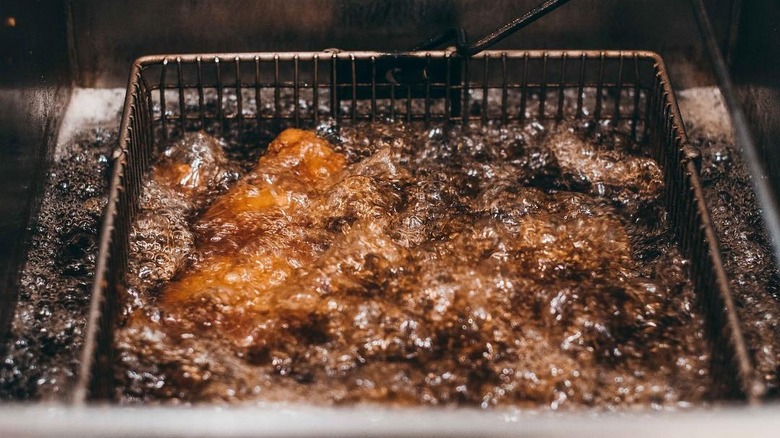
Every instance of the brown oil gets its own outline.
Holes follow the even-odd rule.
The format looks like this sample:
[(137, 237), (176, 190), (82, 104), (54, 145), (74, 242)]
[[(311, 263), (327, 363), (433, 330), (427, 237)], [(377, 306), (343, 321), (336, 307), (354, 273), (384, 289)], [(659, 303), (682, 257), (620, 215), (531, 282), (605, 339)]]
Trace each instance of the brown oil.
[(773, 257), (751, 182), (739, 150), (735, 144), (728, 115), (719, 92), (715, 87), (686, 90), (680, 93), (680, 105), (685, 115), (686, 127), (691, 143), (701, 148), (703, 157), (701, 175), (705, 197), (719, 240), (724, 267), (728, 274), (737, 312), (742, 322), (742, 329), (753, 363), (755, 380), (764, 383), (768, 398), (776, 398), (780, 393), (780, 317), (780, 275)]
[[(0, 398), (7, 400), (68, 399), (79, 363), (97, 246), (97, 234), (107, 191), (111, 149), (116, 145), (115, 127), (119, 125), (118, 115), (110, 130), (78, 128), (78, 133), (56, 154), (47, 179), (39, 213), (35, 220), (18, 291), (16, 309), (0, 362)], [(722, 255), (743, 324), (743, 329), (758, 377), (768, 386), (770, 398), (777, 396), (780, 349), (777, 321), (773, 316), (779, 314), (778, 273), (774, 266), (747, 173), (732, 139), (721, 135), (723, 123), (717, 121), (713, 127), (685, 105), (688, 100), (700, 107), (702, 116), (726, 112), (698, 94), (686, 98), (686, 92), (678, 94), (689, 137), (703, 152), (702, 176), (705, 194), (723, 251)], [(274, 137), (270, 134), (255, 132), (242, 139), (228, 143), (225, 149), (227, 161), (243, 174), (252, 169), (266, 144)], [(467, 137), (492, 138), (489, 143), (532, 139), (518, 127), (512, 127), (502, 134), (495, 127), (481, 134), (479, 129), (464, 133)], [(667, 247), (650, 239), (635, 253), (662, 251)], [(151, 381), (158, 377), (167, 378), (160, 370), (133, 377)], [(268, 95), (263, 109), (267, 115), (274, 115), (273, 95)], [(124, 401), (148, 399), (152, 396), (134, 396), (128, 392), (121, 397)], [(613, 128), (600, 127), (594, 136), (609, 134)], [(140, 381), (136, 380), (134, 394), (145, 394)], [(187, 225), (175, 236), (185, 238), (190, 231)], [(684, 395), (669, 398), (695, 401), (694, 397)], [(147, 284), (143, 297), (155, 296)], [(652, 406), (667, 407), (675, 402), (663, 402)], [(128, 368), (121, 364), (123, 382)], [(228, 349), (224, 358), (231, 359), (233, 353)], [(337, 141), (339, 137), (330, 133), (329, 138)], [(189, 109), (197, 113), (197, 105)]]
[(46, 176), (46, 184), (37, 218), (34, 223), (19, 286), (16, 307), (0, 366), (0, 399), (9, 400), (67, 400), (75, 382), (85, 329), (98, 244), (98, 232), (106, 199), (110, 169), (110, 150), (116, 142), (116, 130), (86, 129), (61, 148)]
[(124, 325), (117, 332), (119, 397), (124, 402), (300, 401), (321, 404), (366, 403), (549, 407), (685, 406), (705, 400), (709, 386), (708, 351), (685, 260), (675, 247), (662, 204), (663, 180), (658, 164), (609, 124), (583, 123), (430, 127), (411, 123), (378, 123), (342, 127), (338, 132), (321, 127), (316, 154), (290, 164), (272, 146), (255, 167), (224, 153), (225, 145), (203, 134), (191, 134), (169, 148), (151, 172), (133, 232)]

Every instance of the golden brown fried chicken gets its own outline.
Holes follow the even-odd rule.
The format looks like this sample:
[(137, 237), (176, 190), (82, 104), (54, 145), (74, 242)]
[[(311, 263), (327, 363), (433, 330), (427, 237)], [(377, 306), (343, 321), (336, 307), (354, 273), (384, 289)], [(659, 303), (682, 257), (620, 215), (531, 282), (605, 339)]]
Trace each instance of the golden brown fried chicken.
[[(286, 280), (295, 269), (311, 263), (322, 250), (322, 245), (309, 236), (318, 232), (314, 227), (304, 228), (312, 199), (317, 197), (332, 183), (331, 178), (344, 168), (344, 158), (332, 150), (329, 144), (309, 131), (290, 129), (280, 134), (270, 145), (254, 170), (218, 199), (199, 217), (194, 227), (197, 246), (191, 267), (161, 290), (158, 302), (161, 311), (174, 320), (181, 331), (197, 331), (200, 325), (213, 325), (235, 343), (243, 343), (255, 315), (273, 304), (272, 297), (264, 292)], [(188, 176), (193, 167), (172, 162), (157, 167), (157, 173), (186, 189), (190, 187), (188, 182), (197, 180)]]

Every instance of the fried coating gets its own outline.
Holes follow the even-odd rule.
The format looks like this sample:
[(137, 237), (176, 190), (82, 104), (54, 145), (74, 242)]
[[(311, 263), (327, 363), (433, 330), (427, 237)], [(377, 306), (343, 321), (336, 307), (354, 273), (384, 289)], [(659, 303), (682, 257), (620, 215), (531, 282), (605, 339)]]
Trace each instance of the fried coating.
[[(185, 331), (195, 329), (198, 325), (216, 323), (237, 344), (247, 336), (244, 326), (252, 322), (253, 315), (272, 304), (264, 292), (285, 281), (295, 269), (312, 262), (322, 245), (313, 243), (317, 229), (308, 230), (297, 221), (306, 219), (305, 209), (310, 205), (310, 199), (318, 197), (328, 185), (331, 177), (344, 168), (344, 158), (333, 151), (328, 143), (307, 131), (290, 129), (283, 132), (269, 145), (267, 154), (262, 157), (253, 171), (217, 199), (199, 216), (193, 228), (197, 239), (197, 248), (187, 271), (162, 289), (158, 302), (160, 309), (168, 315), (182, 315), (176, 319)], [(175, 174), (182, 165), (165, 161), (156, 171), (165, 178), (174, 173), (177, 182), (193, 180)], [(215, 321), (211, 311), (215, 306), (220, 317)]]

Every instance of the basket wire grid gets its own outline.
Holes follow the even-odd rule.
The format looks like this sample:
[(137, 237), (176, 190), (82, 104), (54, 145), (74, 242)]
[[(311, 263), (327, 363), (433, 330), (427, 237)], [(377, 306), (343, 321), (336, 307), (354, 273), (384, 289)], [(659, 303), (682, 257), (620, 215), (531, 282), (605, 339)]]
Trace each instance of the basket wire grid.
[(162, 55), (139, 58), (132, 66), (114, 163), (109, 199), (102, 228), (92, 299), (79, 378), (73, 396), (76, 403), (113, 398), (113, 338), (129, 248), (129, 231), (137, 208), (145, 171), (164, 144), (188, 131), (201, 129), (226, 137), (262, 130), (277, 133), (287, 126), (312, 127), (325, 123), (385, 122), (392, 119), (431, 124), (500, 124), (571, 119), (610, 121), (646, 147), (665, 172), (665, 206), (683, 255), (691, 260), (690, 273), (705, 319), (708, 338), (713, 350), (711, 371), (716, 399), (743, 399), (755, 404), (761, 397), (761, 386), (753, 381), (752, 369), (722, 263), (717, 240), (704, 199), (699, 175), (700, 153), (689, 145), (663, 60), (652, 52), (592, 51), (487, 51), (468, 59), (449, 51), (391, 54), (375, 52), (329, 52)]

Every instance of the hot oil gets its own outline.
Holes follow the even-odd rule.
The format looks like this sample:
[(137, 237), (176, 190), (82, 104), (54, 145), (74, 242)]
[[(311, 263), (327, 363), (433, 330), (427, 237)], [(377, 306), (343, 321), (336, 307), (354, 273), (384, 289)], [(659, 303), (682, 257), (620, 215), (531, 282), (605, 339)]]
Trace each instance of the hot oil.
[(772, 256), (752, 185), (739, 151), (735, 145), (730, 123), (720, 93), (716, 87), (706, 87), (680, 91), (680, 105), (685, 114), (686, 127), (691, 143), (701, 148), (703, 155), (703, 164), (701, 173), (705, 196), (715, 228), (719, 235), (719, 243), (722, 250), (724, 265), (729, 277), (737, 311), (743, 323), (742, 329), (752, 356), (757, 380), (764, 384), (770, 397), (776, 397), (780, 389), (777, 373), (780, 368), (780, 327), (777, 316), (780, 312), (780, 278)]
[(0, 370), (0, 398), (13, 400), (28, 399), (65, 400), (74, 386), (85, 329), (98, 243), (98, 232), (106, 200), (110, 170), (110, 150), (116, 142), (116, 131), (102, 129), (84, 129), (74, 135), (65, 146), (60, 149), (46, 177), (47, 183), (31, 236), (24, 268), (21, 274), (16, 308)]
[[(612, 125), (592, 123), (438, 126), (393, 122), (318, 129), (333, 145), (312, 139), (282, 147), (271, 146), (259, 163), (202, 134), (190, 134), (171, 147), (150, 173), (132, 238), (124, 323), (117, 333), (119, 397), (125, 403), (153, 401), (181, 402), (296, 401), (323, 404), (366, 403), (548, 407), (684, 406), (704, 400), (710, 387), (709, 354), (685, 261), (675, 246), (662, 203), (663, 179), (659, 167)], [(263, 150), (265, 142), (247, 148)]]
[[(93, 130), (81, 123), (73, 124), (72, 136), (55, 155), (28, 249), (13, 322), (5, 346), (1, 375), (0, 396), (6, 400), (66, 399), (74, 383), (82, 343), (97, 248), (97, 233), (108, 187), (110, 151), (115, 145), (115, 128), (119, 123), (118, 114), (108, 125), (114, 128)], [(771, 396), (776, 396), (778, 351), (775, 319), (770, 316), (777, 313), (777, 270), (767, 268), (772, 261), (748, 176), (732, 138), (721, 135), (726, 122), (717, 120), (710, 123), (705, 120), (716, 112), (727, 115), (721, 104), (714, 104), (701, 93), (683, 91), (678, 94), (689, 137), (703, 152), (702, 176), (705, 194), (723, 251), (722, 255), (742, 320), (744, 333), (760, 379), (765, 382)], [(227, 159), (241, 174), (251, 170), (267, 144), (280, 130), (271, 129), (229, 142), (225, 147)], [(665, 234), (662, 242), (651, 239), (635, 244), (634, 252), (638, 257), (666, 250), (676, 251)], [(234, 368), (243, 366), (232, 349), (218, 343), (215, 348), (224, 353), (208, 367), (224, 362)], [(158, 382), (149, 386), (164, 385), (171, 376), (155, 369), (137, 368), (139, 377)], [(141, 383), (135, 382), (134, 394), (145, 394), (137, 399), (128, 392), (120, 397), (127, 402), (159, 397), (152, 389), (146, 394)], [(223, 388), (240, 386), (223, 375)], [(116, 90), (111, 98), (120, 104), (124, 90)], [(264, 111), (269, 116), (274, 114), (273, 105), (265, 104)], [(330, 139), (338, 141), (338, 136), (323, 129)], [(149, 289), (143, 298), (154, 297), (156, 291)], [(690, 306), (690, 299), (684, 299), (677, 306)], [(494, 138), (513, 140), (511, 135)], [(264, 102), (274, 102), (271, 93)], [(669, 407), (675, 402), (654, 405)], [(183, 395), (173, 401), (188, 399)], [(669, 383), (675, 377), (664, 377)], [(693, 401), (695, 397), (679, 397)], [(629, 230), (630, 237), (638, 234)], [(654, 229), (665, 229), (665, 224)]]

